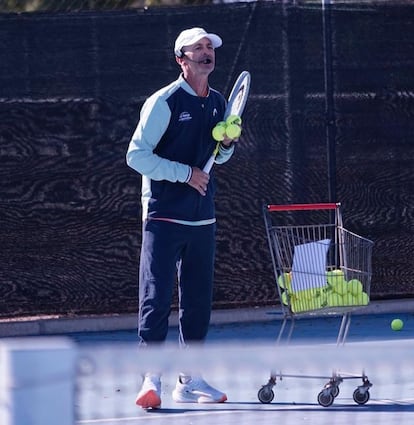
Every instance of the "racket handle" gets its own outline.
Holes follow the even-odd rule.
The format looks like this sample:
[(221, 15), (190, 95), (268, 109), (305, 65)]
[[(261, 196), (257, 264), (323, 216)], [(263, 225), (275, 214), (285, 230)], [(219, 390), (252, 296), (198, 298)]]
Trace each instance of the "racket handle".
[(215, 154), (213, 154), (209, 159), (203, 169), (204, 172), (209, 173), (211, 170), (214, 163), (215, 158)]

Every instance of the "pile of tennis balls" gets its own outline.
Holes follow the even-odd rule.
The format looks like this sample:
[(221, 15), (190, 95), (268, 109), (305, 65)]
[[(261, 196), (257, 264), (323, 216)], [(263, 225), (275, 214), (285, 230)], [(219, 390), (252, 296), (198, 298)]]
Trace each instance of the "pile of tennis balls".
[(355, 278), (346, 281), (343, 271), (339, 269), (326, 271), (326, 286), (318, 288), (311, 288), (295, 292), (292, 288), (292, 272), (285, 272), (278, 276), (278, 284), (281, 289), (282, 302), (286, 305), (289, 305), (293, 313), (297, 313), (307, 311), (333, 307), (358, 306), (368, 305), (369, 301), (369, 296), (363, 289), (363, 285), (361, 281)]
[(225, 121), (221, 121), (216, 124), (212, 131), (212, 135), (215, 141), (223, 141), (226, 135), (230, 139), (234, 140), (239, 138), (241, 134), (241, 125), (242, 121), (240, 116), (236, 115), (229, 115)]

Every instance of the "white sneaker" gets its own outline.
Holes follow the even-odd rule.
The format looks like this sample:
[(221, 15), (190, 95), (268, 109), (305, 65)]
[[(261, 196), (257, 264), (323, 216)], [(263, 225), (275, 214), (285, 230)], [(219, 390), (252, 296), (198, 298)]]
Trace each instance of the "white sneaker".
[(172, 397), (175, 402), (182, 403), (224, 403), (227, 399), (227, 395), (212, 387), (200, 377), (195, 377), (189, 378), (184, 384), (181, 375), (177, 381), (175, 389), (173, 390)]
[(157, 409), (161, 407), (161, 381), (159, 375), (151, 374), (146, 374), (143, 381), (141, 389), (138, 394), (136, 398), (135, 404), (145, 409)]

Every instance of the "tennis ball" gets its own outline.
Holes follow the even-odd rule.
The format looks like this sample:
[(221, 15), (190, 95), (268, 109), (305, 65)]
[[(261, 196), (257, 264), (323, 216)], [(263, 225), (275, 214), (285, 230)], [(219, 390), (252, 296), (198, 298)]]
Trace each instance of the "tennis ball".
[(304, 300), (300, 298), (296, 299), (291, 301), (291, 308), (294, 313), (297, 313), (306, 311), (310, 309), (309, 306), (309, 302), (308, 300)]
[(369, 297), (367, 293), (365, 292), (363, 292), (354, 296), (356, 305), (368, 305), (369, 301)]
[(344, 278), (344, 274), (342, 270), (338, 269), (336, 269), (326, 272), (328, 284), (332, 286), (335, 286), (335, 282), (336, 283), (343, 280)]
[(358, 294), (362, 294), (363, 290), (363, 286), (361, 282), (357, 279), (352, 279), (348, 281), (348, 290), (352, 295), (357, 296)]
[(297, 306), (297, 300), (295, 299), (296, 300), (292, 300), (291, 303), (290, 307), (292, 312), (295, 313), (299, 312), (299, 310)]
[(226, 125), (234, 124), (241, 125), (242, 121), (241, 117), (237, 115), (232, 115), (228, 116), (225, 122), (226, 122)]
[(391, 323), (391, 326), (392, 330), (396, 331), (400, 331), (403, 327), (403, 321), (400, 319), (393, 319)]
[(333, 285), (333, 291), (341, 295), (345, 295), (348, 291), (348, 285), (346, 281), (342, 279), (343, 280), (337, 280)]
[(288, 289), (288, 291), (291, 287), (291, 274), (286, 272), (279, 276), (277, 280), (279, 285), (282, 289)]
[(327, 296), (327, 300), (326, 300), (328, 308), (329, 307), (333, 307), (342, 306), (343, 304), (343, 297), (340, 295), (336, 293), (329, 293)]
[(226, 133), (226, 127), (225, 122), (220, 122), (213, 128), (212, 133), (213, 139), (217, 141), (221, 141), (225, 139), (224, 138)]
[(225, 131), (226, 135), (231, 139), (236, 139), (240, 137), (241, 133), (241, 128), (236, 124), (228, 124)]
[(358, 304), (356, 299), (352, 294), (348, 292), (349, 293), (344, 294), (342, 298), (343, 300), (343, 305), (350, 306), (356, 305)]

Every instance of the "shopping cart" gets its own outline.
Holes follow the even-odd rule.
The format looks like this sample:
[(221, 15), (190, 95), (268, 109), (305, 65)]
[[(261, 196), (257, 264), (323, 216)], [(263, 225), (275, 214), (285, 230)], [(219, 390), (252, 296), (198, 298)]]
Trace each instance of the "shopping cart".
[[(277, 340), (279, 344), (286, 330), (286, 325), (290, 321), (286, 342), (290, 342), (296, 318), (304, 316), (338, 315), (342, 317), (337, 338), (337, 345), (344, 344), (349, 330), (352, 312), (367, 306), (370, 298), (371, 262), (373, 242), (344, 228), (339, 203), (320, 203), (316, 204), (264, 205), (264, 219), (278, 293), (281, 304), (283, 319)], [(369, 389), (372, 385), (365, 374), (344, 376), (335, 371), (330, 377), (276, 374), (272, 372), (269, 382), (258, 391), (258, 398), (263, 403), (269, 403), (273, 400), (274, 394), (272, 389), (279, 377), (328, 378), (329, 380), (317, 397), (319, 404), (325, 407), (330, 406), (339, 393), (339, 384), (345, 379), (361, 378), (363, 383), (354, 391), (353, 397), (356, 404), (365, 404), (369, 399)]]

